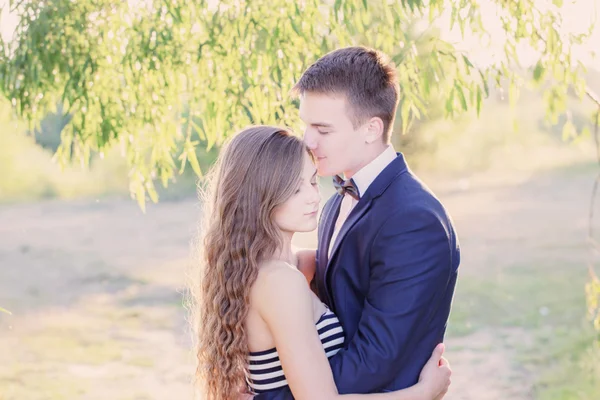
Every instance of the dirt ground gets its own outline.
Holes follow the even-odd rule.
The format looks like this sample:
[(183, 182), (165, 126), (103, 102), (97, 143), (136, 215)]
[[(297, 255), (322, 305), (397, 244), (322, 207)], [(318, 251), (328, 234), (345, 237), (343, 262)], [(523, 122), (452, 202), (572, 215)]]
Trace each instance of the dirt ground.
[[(190, 338), (181, 299), (190, 252), (190, 240), (194, 235), (199, 215), (199, 205), (195, 199), (151, 205), (144, 216), (132, 200), (114, 199), (91, 201), (50, 201), (38, 203), (0, 206), (0, 305), (12, 311), (12, 316), (0, 314), (0, 400), (106, 399), (125, 400), (162, 399), (190, 399), (194, 357), (190, 352)], [(455, 221), (461, 242), (463, 255), (461, 277), (498, 276), (506, 266), (548, 259), (576, 261), (584, 264), (586, 253), (571, 250), (584, 244), (589, 197), (595, 170), (574, 167), (567, 170), (531, 173), (476, 174), (458, 179), (424, 177), (449, 209)], [(454, 369), (453, 384), (447, 398), (451, 400), (532, 399), (533, 371), (518, 367), (516, 345), (532, 340), (525, 328), (482, 328), (465, 335), (448, 336), (448, 356)], [(300, 235), (298, 243), (315, 243), (311, 235)]]

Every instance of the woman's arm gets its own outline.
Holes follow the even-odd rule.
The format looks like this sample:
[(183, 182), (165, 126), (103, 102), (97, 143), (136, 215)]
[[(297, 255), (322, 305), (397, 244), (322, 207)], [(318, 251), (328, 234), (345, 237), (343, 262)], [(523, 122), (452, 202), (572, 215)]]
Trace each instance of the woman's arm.
[(264, 272), (257, 282), (256, 291), (259, 295), (255, 298), (257, 309), (268, 326), (273, 336), (286, 378), (295, 399), (301, 400), (316, 399), (330, 400), (342, 398), (348, 400), (432, 400), (448, 388), (450, 372), (449, 367), (439, 365), (443, 349), (433, 356), (428, 369), (424, 367), (424, 375), (419, 383), (409, 388), (394, 392), (371, 394), (357, 394), (339, 395), (333, 377), (330, 367), (315, 326), (313, 315), (313, 306), (310, 290), (302, 274), (287, 265), (283, 264)]

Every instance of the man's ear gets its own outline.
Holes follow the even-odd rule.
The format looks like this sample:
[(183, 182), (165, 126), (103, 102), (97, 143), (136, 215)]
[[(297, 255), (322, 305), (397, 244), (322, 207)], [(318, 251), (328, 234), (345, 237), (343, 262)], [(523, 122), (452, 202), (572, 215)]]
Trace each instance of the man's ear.
[(377, 117), (373, 117), (367, 122), (365, 127), (366, 131), (365, 138), (365, 142), (369, 144), (373, 143), (381, 139), (383, 132), (384, 128), (384, 124), (381, 118)]

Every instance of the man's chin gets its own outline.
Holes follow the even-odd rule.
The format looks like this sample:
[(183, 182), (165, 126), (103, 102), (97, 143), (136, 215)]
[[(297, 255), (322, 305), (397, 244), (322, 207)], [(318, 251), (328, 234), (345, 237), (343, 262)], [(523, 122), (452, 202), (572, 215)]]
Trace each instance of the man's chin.
[(317, 173), (319, 177), (331, 177), (335, 175), (335, 173), (331, 171), (331, 170), (324, 167), (321, 167), (317, 166)]

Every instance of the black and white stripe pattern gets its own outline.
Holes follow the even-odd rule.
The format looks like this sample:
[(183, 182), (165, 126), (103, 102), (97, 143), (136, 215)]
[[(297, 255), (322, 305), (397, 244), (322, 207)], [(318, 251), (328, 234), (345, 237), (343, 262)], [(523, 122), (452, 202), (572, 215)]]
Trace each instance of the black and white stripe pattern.
[[(257, 352), (251, 352), (249, 356), (250, 387), (256, 393), (262, 393), (271, 390), (287, 386), (287, 382), (278, 355), (277, 351), (274, 347), (273, 349)], [(337, 317), (328, 308), (316, 324), (320, 339), (328, 358), (337, 353), (344, 346), (344, 333)]]

